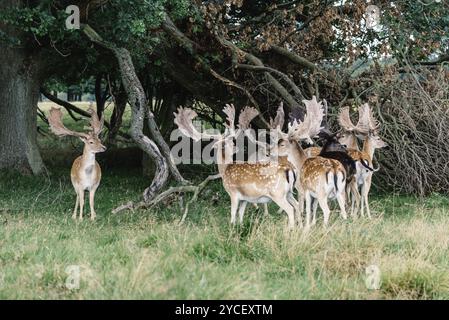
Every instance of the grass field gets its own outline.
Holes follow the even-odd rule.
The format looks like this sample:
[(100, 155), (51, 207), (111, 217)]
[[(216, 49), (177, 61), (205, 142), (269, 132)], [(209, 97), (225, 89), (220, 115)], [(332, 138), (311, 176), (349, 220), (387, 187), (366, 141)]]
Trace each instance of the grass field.
[[(177, 201), (169, 202), (151, 210), (131, 212), (112, 215), (110, 210), (124, 202), (138, 198), (149, 182), (135, 166), (104, 168), (102, 183), (96, 195), (97, 220), (93, 222), (86, 218), (83, 222), (75, 222), (70, 218), (75, 199), (69, 176), (70, 162), (81, 149), (81, 141), (72, 138), (59, 139), (49, 136), (39, 138), (45, 160), (49, 165), (50, 175), (46, 177), (21, 176), (12, 172), (0, 172), (0, 298), (67, 299), (152, 298), (190, 299), (449, 299), (449, 200), (444, 196), (436, 195), (420, 200), (410, 197), (393, 195), (371, 196), (371, 204), (374, 218), (343, 221), (333, 211), (330, 229), (324, 230), (317, 225), (308, 236), (298, 230), (286, 232), (286, 216), (277, 214), (275, 205), (270, 206), (270, 216), (266, 217), (254, 208), (248, 209), (243, 226), (234, 228), (229, 225), (229, 200), (218, 180), (191, 208), (186, 224), (178, 225), (180, 216)], [(372, 265), (379, 267), (381, 283), (379, 290), (368, 289), (366, 268)], [(71, 290), (65, 284), (71, 277), (73, 268), (80, 270), (80, 287)]]

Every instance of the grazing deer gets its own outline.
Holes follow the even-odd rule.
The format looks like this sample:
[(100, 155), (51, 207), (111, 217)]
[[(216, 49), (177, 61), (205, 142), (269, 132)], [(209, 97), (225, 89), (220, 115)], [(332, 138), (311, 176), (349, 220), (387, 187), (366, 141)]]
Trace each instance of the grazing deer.
[[(265, 203), (272, 200), (287, 213), (288, 219), (288, 227), (293, 228), (298, 205), (292, 194), (292, 190), (295, 182), (295, 175), (292, 167), (289, 163), (285, 163), (270, 161), (262, 161), (254, 163), (232, 163), (232, 156), (234, 153), (234, 146), (233, 139), (241, 133), (249, 123), (258, 113), (254, 108), (246, 108), (240, 116), (239, 123), (241, 127), (236, 133), (234, 125), (235, 115), (235, 108), (231, 105), (227, 105), (223, 111), (227, 116), (226, 130), (224, 134), (206, 134), (198, 132), (191, 121), (197, 116), (196, 112), (188, 108), (178, 108), (178, 112), (174, 113), (175, 117), (174, 121), (183, 134), (197, 141), (203, 138), (216, 140), (218, 169), (223, 181), (223, 185), (231, 200), (231, 224), (235, 224), (237, 211), (238, 211), (240, 224), (243, 222), (243, 218), (247, 203)], [(298, 219), (299, 224), (302, 225), (301, 219)]]
[[(340, 214), (345, 220), (347, 216), (345, 209), (345, 195), (346, 173), (344, 168), (339, 161), (318, 156), (310, 158), (306, 155), (299, 142), (303, 140), (313, 144), (311, 137), (316, 136), (322, 129), (321, 124), (324, 114), (322, 103), (317, 101), (315, 96), (310, 100), (302, 100), (306, 106), (307, 112), (302, 122), (295, 119), (288, 127), (288, 133), (279, 132), (281, 137), (273, 153), (281, 157), (286, 155), (289, 161), (294, 165), (299, 176), (296, 185), (300, 199), (300, 207), (303, 208), (304, 198), (306, 203), (306, 228), (310, 228), (310, 218), (312, 201), (316, 198), (324, 214), (324, 226), (327, 226), (329, 218), (330, 212), (327, 202), (328, 198), (337, 198), (340, 208)], [(314, 208), (316, 212), (316, 206)]]
[(72, 165), (71, 172), (71, 181), (77, 195), (76, 202), (72, 218), (76, 220), (78, 207), (79, 205), (79, 219), (83, 220), (84, 194), (85, 190), (89, 191), (90, 216), (91, 220), (95, 220), (96, 214), (94, 207), (94, 201), (95, 193), (100, 183), (101, 177), (101, 169), (95, 158), (96, 153), (103, 152), (107, 149), (99, 140), (99, 135), (103, 127), (104, 118), (99, 119), (94, 109), (88, 108), (91, 115), (90, 122), (90, 128), (89, 133), (72, 131), (66, 128), (62, 121), (62, 114), (61, 109), (51, 108), (48, 119), (51, 131), (58, 136), (75, 136), (80, 138), (84, 143), (83, 154), (75, 159)]

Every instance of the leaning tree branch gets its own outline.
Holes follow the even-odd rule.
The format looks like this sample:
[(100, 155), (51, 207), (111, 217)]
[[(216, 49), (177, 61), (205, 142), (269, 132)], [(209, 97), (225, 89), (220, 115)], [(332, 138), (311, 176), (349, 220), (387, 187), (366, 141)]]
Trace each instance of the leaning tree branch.
[(323, 69), (319, 67), (314, 63), (305, 58), (300, 56), (295, 53), (284, 48), (276, 45), (272, 45), (271, 48), (274, 52), (287, 58), (292, 62), (298, 65), (311, 71), (319, 74), (323, 76), (325, 80), (326, 80), (333, 84), (337, 84), (337, 86), (342, 86), (343, 83), (347, 82), (347, 76), (339, 77), (335, 77), (330, 73)]
[[(127, 91), (132, 111), (131, 135), (141, 148), (148, 153), (155, 162), (157, 167), (156, 174), (151, 185), (144, 192), (144, 200), (147, 201), (153, 198), (158, 191), (163, 187), (168, 178), (167, 166), (174, 179), (178, 182), (183, 183), (189, 183), (182, 176), (178, 170), (169, 152), (169, 147), (163, 138), (155, 121), (154, 115), (149, 109), (147, 110), (148, 124), (150, 132), (157, 144), (143, 134), (143, 125), (147, 103), (146, 95), (141, 83), (136, 74), (129, 51), (124, 48), (118, 48), (113, 44), (105, 41), (88, 25), (83, 25), (83, 32), (94, 42), (112, 51), (118, 60), (121, 72), (123, 85)], [(158, 147), (162, 148), (162, 154)]]
[(291, 78), (286, 74), (276, 69), (269, 67), (263, 66), (257, 66), (245, 64), (236, 64), (236, 67), (240, 69), (246, 69), (251, 71), (266, 72), (270, 72), (276, 74), (284, 79), (285, 82), (287, 82), (295, 93), (296, 96), (302, 98), (300, 99), (304, 99), (304, 96), (303, 96), (301, 91)]
[(271, 48), (273, 51), (287, 58), (291, 61), (301, 66), (310, 70), (311, 71), (326, 74), (326, 72), (317, 67), (314, 63), (310, 61), (305, 58), (298, 55), (293, 52), (286, 49), (282, 47), (274, 45), (272, 45)]
[(445, 54), (447, 55), (444, 55), (435, 60), (431, 61), (418, 61), (415, 63), (421, 65), (426, 66), (431, 66), (436, 65), (449, 61), (449, 54)]
[[(151, 159), (155, 162), (156, 168), (154, 177), (150, 186), (146, 188), (143, 194), (143, 198), (145, 202), (151, 201), (167, 182), (169, 174), (169, 169), (166, 158), (162, 155), (156, 143), (143, 133), (145, 115), (145, 111), (147, 103), (147, 99), (141, 83), (136, 74), (130, 53), (127, 49), (118, 47), (114, 44), (104, 40), (100, 37), (96, 31), (86, 24), (82, 29), (85, 35), (93, 42), (113, 52), (118, 62), (120, 70), (123, 85), (127, 92), (132, 112), (130, 132), (132, 137), (142, 150), (149, 155)], [(153, 116), (150, 121), (155, 121)], [(157, 128), (156, 124), (153, 125)]]
[[(221, 44), (253, 64), (253, 65), (261, 67), (265, 67), (262, 61), (251, 53), (246, 52), (238, 47), (233, 43), (223, 37), (216, 34), (216, 38)], [(277, 80), (268, 72), (265, 72), (268, 81), (287, 103), (291, 108), (296, 108), (296, 107), (300, 108), (299, 104), (283, 85)]]
[[(202, 69), (206, 72), (210, 73), (214, 77), (222, 82), (228, 86), (234, 87), (244, 92), (245, 94), (256, 109), (261, 111), (257, 102), (249, 91), (249, 90), (233, 81), (221, 75), (216, 71), (212, 68), (209, 65), (198, 53), (198, 48), (201, 48), (197, 44), (182, 33), (176, 26), (167, 14), (165, 19), (162, 23), (162, 27), (165, 32), (169, 35), (181, 46), (185, 49), (199, 62)], [(260, 120), (262, 125), (268, 128), (269, 127), (268, 123), (263, 116), (261, 112), (260, 112), (258, 117)]]

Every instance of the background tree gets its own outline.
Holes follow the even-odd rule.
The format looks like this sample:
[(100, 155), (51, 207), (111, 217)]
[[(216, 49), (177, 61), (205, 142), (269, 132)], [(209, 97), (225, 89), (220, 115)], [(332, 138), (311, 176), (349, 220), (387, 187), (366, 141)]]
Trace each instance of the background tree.
[[(97, 98), (100, 110), (109, 90), (121, 106), (113, 112), (111, 139), (117, 134), (126, 99), (135, 113), (137, 109), (130, 92), (142, 94), (140, 104), (145, 107), (144, 115), (150, 115), (148, 138), (155, 143), (154, 163), (166, 162), (168, 166), (161, 165), (160, 177), (168, 177), (168, 171), (179, 181), (184, 181), (175, 166), (170, 165), (165, 138), (170, 130), (172, 109), (181, 104), (192, 104), (202, 119), (214, 125), (223, 121), (222, 105), (232, 101), (240, 108), (250, 103), (262, 112), (255, 125), (264, 127), (269, 116), (274, 114), (280, 100), (289, 110), (301, 106), (300, 100), (316, 95), (327, 100), (330, 106), (329, 115), (335, 114), (340, 106), (369, 101), (379, 111), (396, 110), (389, 121), (403, 121), (396, 108), (390, 108), (393, 93), (390, 89), (408, 76), (423, 82), (415, 84), (423, 90), (426, 106), (447, 104), (447, 95), (434, 99), (436, 92), (445, 91), (441, 87), (432, 93), (424, 83), (430, 77), (447, 80), (448, 42), (448, 6), (446, 2), (378, 1), (370, 2), (380, 8), (380, 23), (374, 28), (366, 28), (367, 2), (359, 0), (352, 1), (286, 0), (269, 1), (245, 0), (205, 1), (170, 0), (142, 1), (119, 0), (99, 1), (59, 1), (26, 2), (8, 0), (2, 3), (2, 39), (9, 44), (6, 54), (14, 55), (19, 66), (32, 59), (32, 66), (42, 72), (28, 73), (26, 85), (45, 89), (50, 81), (59, 81), (68, 85), (87, 79), (95, 79)], [(27, 102), (14, 109), (25, 108), (28, 120), (24, 121), (2, 102), (0, 119), (15, 119), (4, 126), (13, 132), (27, 123), (34, 128), (36, 101), (27, 98)], [(69, 4), (80, 5), (83, 23), (90, 26), (91, 39), (80, 31), (64, 29), (65, 7)], [(24, 147), (14, 146), (0, 156), (2, 167), (29, 166), (30, 161)], [(42, 167), (32, 130), (24, 131), (22, 142), (33, 149), (33, 172), (38, 173)], [(134, 84), (127, 84), (126, 73), (118, 58), (118, 49), (135, 71)], [(397, 161), (404, 149), (399, 147), (387, 153), (385, 163)], [(21, 73), (3, 65), (2, 70), (11, 69), (5, 77), (9, 79), (19, 78)], [(146, 193), (147, 201), (164, 185), (163, 181)], [(130, 135), (144, 151), (146, 147), (139, 142), (140, 124), (139, 129)], [(402, 185), (393, 171), (387, 181)], [(9, 90), (7, 84), (2, 84), (0, 100)], [(13, 155), (19, 155), (27, 161), (11, 161)], [(409, 105), (410, 101), (401, 99), (399, 106)], [(2, 139), (8, 145), (9, 134), (3, 134)], [(418, 192), (429, 192), (429, 187), (421, 187)], [(396, 139), (392, 133), (387, 133), (391, 142)], [(442, 71), (442, 78), (434, 76)], [(449, 181), (439, 181), (442, 186)], [(423, 171), (421, 178), (429, 174)]]

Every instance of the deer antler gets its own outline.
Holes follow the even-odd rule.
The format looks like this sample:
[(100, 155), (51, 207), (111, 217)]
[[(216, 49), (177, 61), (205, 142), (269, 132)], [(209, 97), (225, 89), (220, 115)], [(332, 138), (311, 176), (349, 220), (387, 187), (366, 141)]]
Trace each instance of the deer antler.
[(59, 108), (55, 108), (53, 106), (50, 110), (50, 114), (49, 115), (48, 120), (50, 127), (50, 129), (55, 135), (60, 136), (75, 136), (84, 138), (88, 138), (90, 136), (86, 133), (73, 131), (66, 128), (63, 123), (62, 120), (62, 112)]
[(259, 141), (258, 141), (256, 137), (252, 135), (252, 133), (250, 129), (250, 123), (259, 113), (259, 112), (256, 108), (246, 106), (241, 112), (239, 116), (239, 123), (238, 121), (239, 133), (243, 130), (245, 136), (247, 136), (250, 142), (255, 144), (267, 150), (268, 148), (267, 144), (263, 142)]
[(97, 114), (91, 105), (88, 110), (91, 116), (90, 120), (90, 124), (91, 128), (90, 128), (94, 135), (98, 136), (102, 130), (103, 129), (104, 121), (104, 114), (102, 114), (101, 119), (99, 119)]
[(226, 120), (225, 127), (229, 130), (230, 134), (235, 134), (235, 108), (233, 104), (226, 104), (226, 105), (223, 110), (227, 117)]
[(193, 119), (198, 115), (195, 111), (189, 108), (178, 107), (178, 113), (174, 113), (175, 119), (174, 117), (174, 122), (182, 133), (196, 141), (203, 139), (201, 138), (208, 139), (219, 139), (223, 138), (221, 134), (209, 134), (201, 133), (197, 130), (193, 124)]
[(303, 102), (306, 106), (306, 115), (304, 119), (304, 123), (307, 123), (308, 131), (308, 136), (312, 137), (316, 136), (321, 130), (323, 128), (321, 125), (324, 116), (323, 103), (317, 101), (316, 96), (313, 96), (311, 100), (303, 100)]
[(285, 114), (284, 111), (283, 106), (283, 102), (281, 102), (277, 110), (277, 111), (276, 115), (274, 119), (270, 118), (270, 127), (271, 129), (275, 129), (278, 128), (282, 130), (284, 123)]
[(372, 113), (370, 106), (366, 103), (359, 107), (359, 120), (358, 122), (355, 130), (360, 134), (364, 135), (368, 135), (370, 131), (374, 131), (378, 129), (379, 127), (379, 123), (374, 117)]
[(368, 114), (367, 115), (369, 123), (369, 126), (371, 130), (378, 130), (380, 127), (380, 123), (374, 117), (373, 112), (371, 108), (368, 104), (369, 103), (365, 103)]
[(338, 121), (339, 125), (346, 131), (352, 131), (356, 129), (356, 127), (352, 122), (350, 118), (349, 107), (347, 106), (342, 108), (341, 109), (339, 114)]
[(239, 129), (246, 130), (250, 128), (250, 123), (259, 113), (259, 111), (255, 108), (246, 106), (241, 112), (239, 116), (239, 118), (238, 125)]
[(303, 102), (306, 106), (306, 114), (302, 122), (294, 119), (292, 123), (289, 123), (288, 129), (288, 133), (291, 139), (299, 140), (306, 139), (311, 141), (311, 138), (316, 136), (320, 132), (323, 127), (321, 125), (324, 115), (323, 104), (317, 101), (316, 96), (313, 96), (311, 100), (303, 100)]

